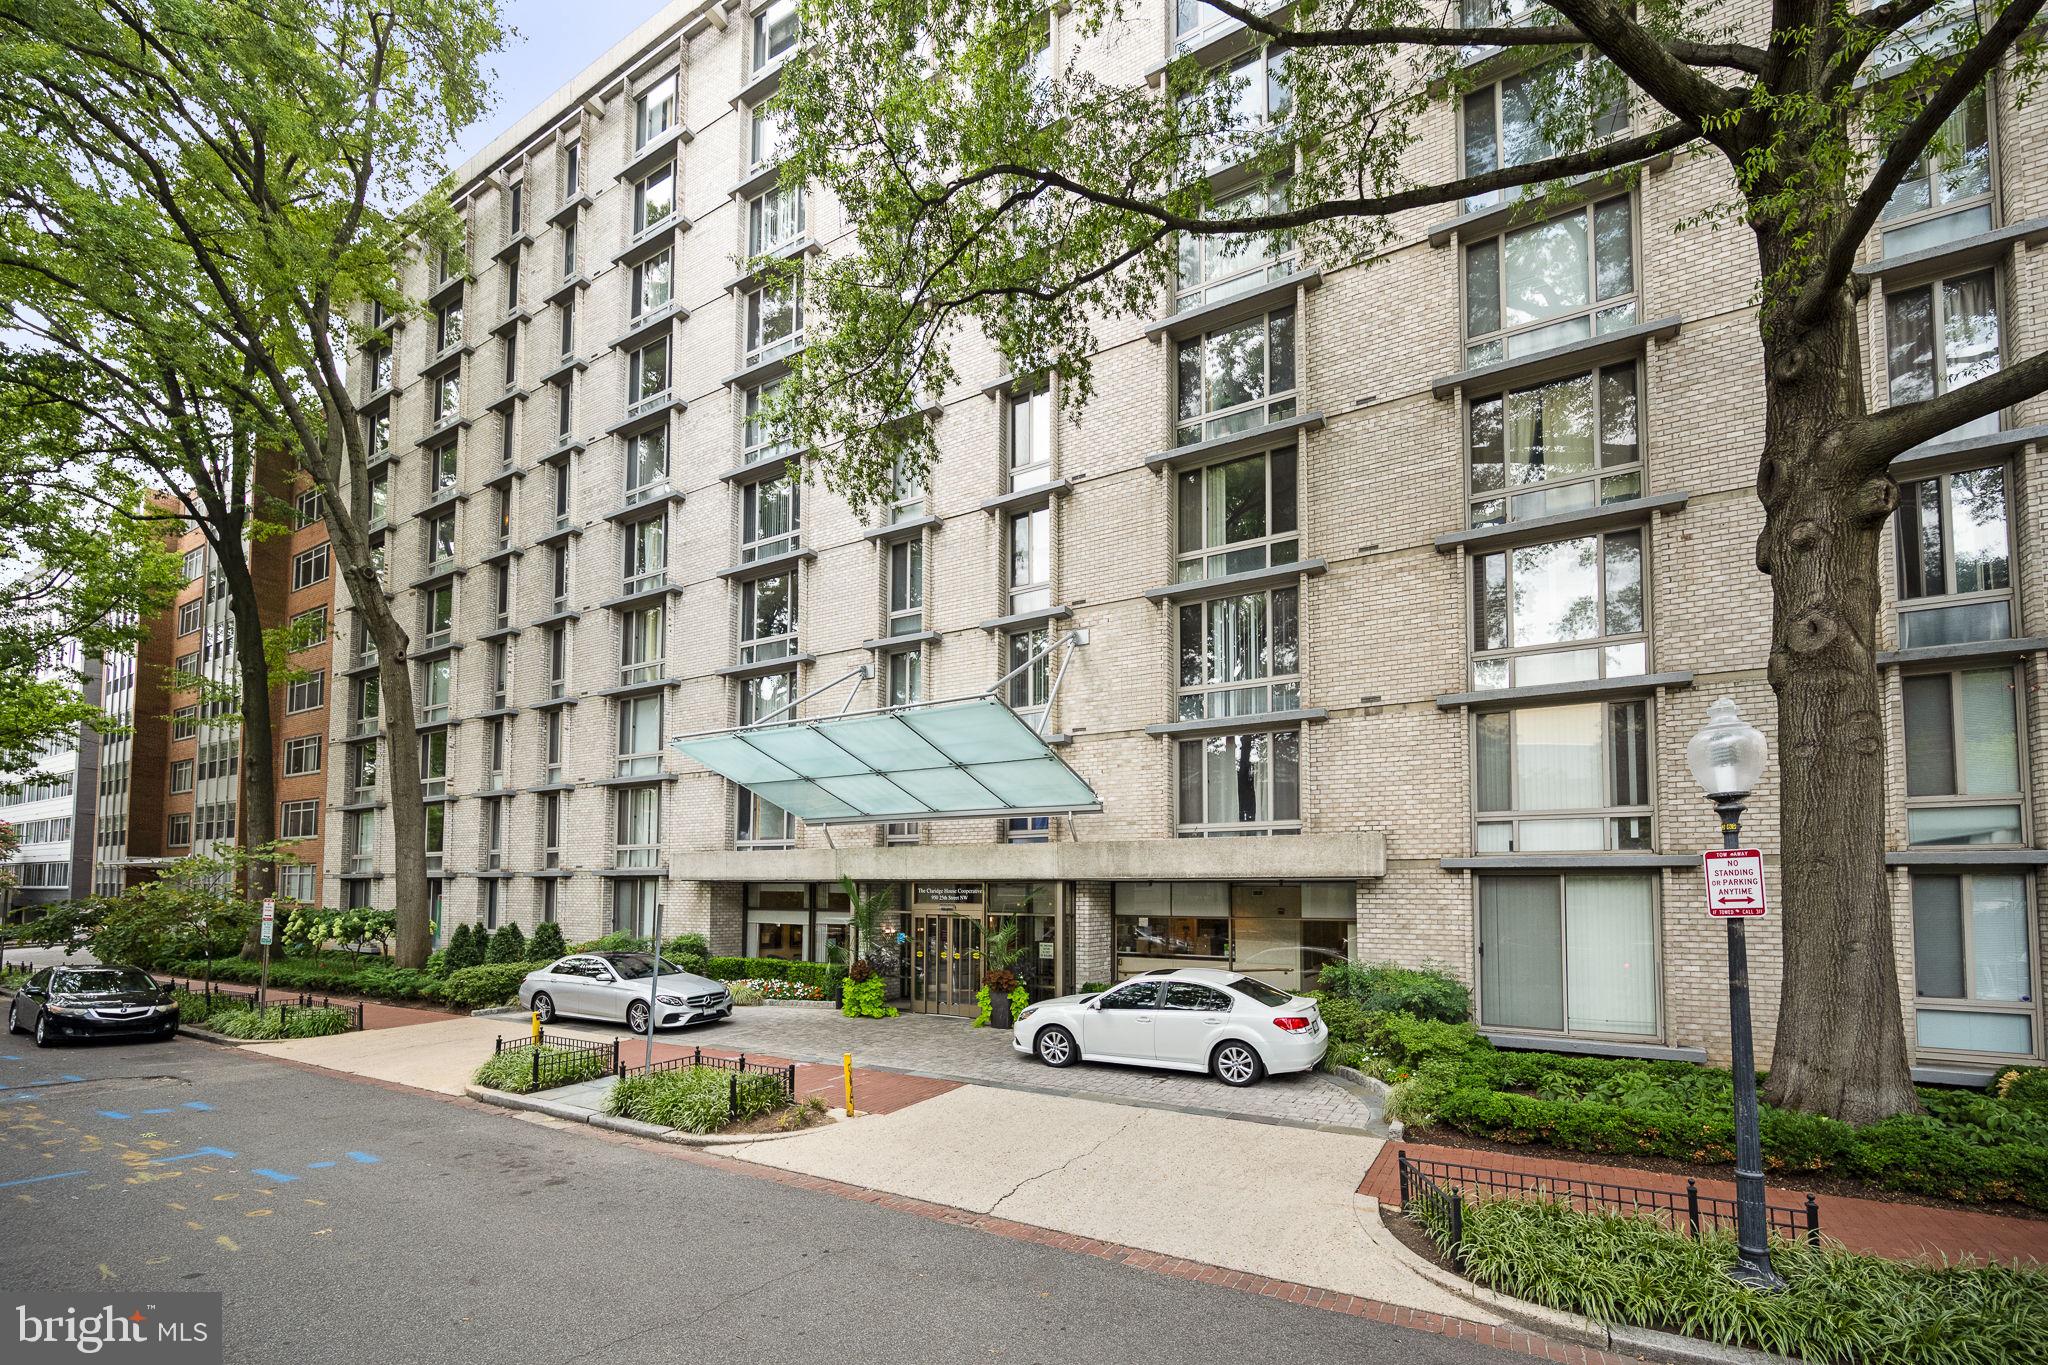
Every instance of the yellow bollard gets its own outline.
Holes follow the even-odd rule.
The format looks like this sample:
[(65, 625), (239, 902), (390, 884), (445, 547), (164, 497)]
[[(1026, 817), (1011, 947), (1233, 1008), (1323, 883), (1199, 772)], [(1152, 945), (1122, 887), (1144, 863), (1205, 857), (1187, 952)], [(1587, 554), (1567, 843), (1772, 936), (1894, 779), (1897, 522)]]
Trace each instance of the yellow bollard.
[(852, 1060), (850, 1052), (843, 1055), (843, 1063), (845, 1098), (845, 1108), (846, 1116), (850, 1118), (855, 1116), (852, 1071)]
[(540, 1017), (536, 1009), (531, 1015), (532, 1025), (533, 1043), (536, 1048), (540, 1046), (542, 1033), (542, 1026)]

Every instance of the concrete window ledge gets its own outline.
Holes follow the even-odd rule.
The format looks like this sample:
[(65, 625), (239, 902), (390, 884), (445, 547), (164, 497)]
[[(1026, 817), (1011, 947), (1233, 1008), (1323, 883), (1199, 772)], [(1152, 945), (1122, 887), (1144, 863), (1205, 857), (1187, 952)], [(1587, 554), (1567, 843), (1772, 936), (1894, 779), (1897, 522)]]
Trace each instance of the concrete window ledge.
[(1683, 491), (1667, 491), (1569, 512), (1446, 533), (1435, 538), (1434, 546), (1440, 553), (1450, 553), (1462, 548), (1475, 552), (1527, 541), (1569, 536), (1643, 521), (1658, 513), (1672, 514), (1685, 508), (1690, 495)]
[(1992, 661), (2017, 658), (2048, 650), (2048, 637), (2033, 636), (1998, 640), (1912, 648), (1877, 652), (1876, 661), (1879, 667), (1947, 662)]
[[(1934, 1064), (1913, 1065), (1910, 1069), (1911, 1080), (1916, 1084), (1960, 1087), (1978, 1089), (1986, 1087), (2005, 1067), (1998, 1067), (1987, 1069), (1959, 1064)], [(2012, 1065), (2025, 1067), (2034, 1066), (2038, 1062), (2016, 1059)]]
[(1521, 1034), (1481, 1029), (1481, 1035), (1498, 1048), (1650, 1060), (1682, 1061), (1705, 1065), (1708, 1059), (1704, 1048), (1642, 1044), (1592, 1039)]
[(1578, 682), (1548, 683), (1492, 690), (1441, 694), (1434, 700), (1440, 709), (1449, 710), (1473, 706), (1509, 706), (1540, 701), (1565, 701), (1602, 697), (1651, 693), (1667, 688), (1689, 688), (1695, 676), (1689, 671), (1644, 674)]
[(1668, 868), (1686, 869), (1699, 867), (1700, 859), (1698, 854), (1615, 853), (1587, 853), (1583, 854), (1502, 854), (1441, 858), (1438, 864), (1443, 871), (1514, 872), (1649, 870)]
[(1900, 851), (1888, 851), (1885, 855), (1885, 865), (1894, 867), (1957, 868), (1980, 867), (2016, 867), (2048, 865), (2048, 850), (2019, 848), (1924, 847)]

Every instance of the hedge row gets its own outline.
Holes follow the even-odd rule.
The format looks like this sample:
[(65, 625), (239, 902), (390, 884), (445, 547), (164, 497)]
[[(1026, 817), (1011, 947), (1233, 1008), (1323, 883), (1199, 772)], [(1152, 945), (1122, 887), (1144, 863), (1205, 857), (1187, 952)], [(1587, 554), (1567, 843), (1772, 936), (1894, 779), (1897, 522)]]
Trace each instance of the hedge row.
[[(524, 976), (547, 964), (543, 962), (492, 963), (464, 968), (440, 976), (424, 969), (406, 969), (379, 962), (345, 968), (320, 962), (296, 962), (289, 959), (272, 963), (270, 982), (275, 989), (363, 995), (388, 999), (417, 999), (438, 1002), (452, 1009), (467, 1010), (502, 1004), (512, 997)], [(254, 984), (261, 978), (260, 964), (237, 958), (214, 961), (212, 975), (216, 981)], [(168, 970), (198, 980), (204, 976), (206, 963), (176, 963)]]

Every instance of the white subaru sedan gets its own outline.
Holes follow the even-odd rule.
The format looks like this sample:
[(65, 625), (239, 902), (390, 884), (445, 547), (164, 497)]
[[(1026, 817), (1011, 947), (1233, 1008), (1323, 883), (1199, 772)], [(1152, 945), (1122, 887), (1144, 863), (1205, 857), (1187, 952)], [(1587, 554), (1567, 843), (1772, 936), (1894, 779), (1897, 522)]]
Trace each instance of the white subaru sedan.
[(1330, 1042), (1315, 1002), (1238, 973), (1212, 969), (1188, 968), (1152, 971), (1100, 993), (1056, 998), (1027, 1006), (1013, 1024), (1013, 1048), (1058, 1068), (1083, 1060), (1209, 1072), (1229, 1086), (1249, 1086), (1265, 1075), (1311, 1070), (1321, 1061)]

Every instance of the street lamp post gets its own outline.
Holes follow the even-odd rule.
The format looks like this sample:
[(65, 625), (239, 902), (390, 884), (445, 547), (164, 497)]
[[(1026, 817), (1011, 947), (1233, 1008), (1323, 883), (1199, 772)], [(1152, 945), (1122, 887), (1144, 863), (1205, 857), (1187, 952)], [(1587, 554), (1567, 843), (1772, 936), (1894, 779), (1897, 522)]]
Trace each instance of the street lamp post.
[[(1730, 1269), (1731, 1278), (1756, 1289), (1782, 1289), (1786, 1285), (1770, 1263), (1750, 1011), (1745, 926), (1742, 918), (1726, 918), (1736, 1153), (1735, 1169), (1738, 1260)], [(1734, 701), (1724, 697), (1709, 706), (1707, 722), (1687, 745), (1688, 765), (1719, 817), (1724, 849), (1739, 848), (1740, 820), (1745, 801), (1762, 775), (1767, 754), (1763, 733), (1741, 719)]]

